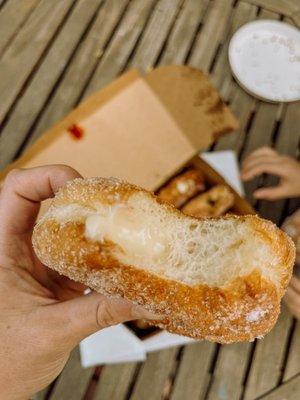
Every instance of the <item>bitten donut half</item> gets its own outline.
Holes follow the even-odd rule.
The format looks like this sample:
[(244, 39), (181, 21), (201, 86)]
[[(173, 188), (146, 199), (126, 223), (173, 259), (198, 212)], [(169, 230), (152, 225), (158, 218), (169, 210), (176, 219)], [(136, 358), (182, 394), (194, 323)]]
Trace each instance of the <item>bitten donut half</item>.
[(280, 302), (291, 276), (295, 253), (294, 246), (290, 238), (272, 223), (255, 216), (227, 216), (218, 218), (200, 219), (188, 216), (158, 199), (152, 193), (116, 179), (92, 178), (72, 180), (57, 193), (49, 209), (36, 225), (33, 234), (33, 246), (38, 257), (45, 265), (72, 279), (83, 283), (95, 290), (106, 295), (125, 298), (165, 317), (162, 321), (152, 321), (153, 324), (178, 334), (223, 343), (253, 340), (266, 334), (274, 326), (280, 310)]

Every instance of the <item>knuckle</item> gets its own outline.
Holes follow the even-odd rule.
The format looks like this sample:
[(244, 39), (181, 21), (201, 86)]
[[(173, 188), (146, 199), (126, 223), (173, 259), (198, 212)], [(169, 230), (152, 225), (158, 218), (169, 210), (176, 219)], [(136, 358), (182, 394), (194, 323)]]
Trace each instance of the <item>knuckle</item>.
[(101, 328), (107, 327), (113, 325), (117, 323), (117, 315), (116, 311), (112, 305), (107, 301), (102, 300), (98, 303), (96, 311), (96, 319), (97, 325)]
[(22, 170), (23, 169), (15, 168), (8, 173), (5, 179), (4, 185), (10, 185), (16, 182), (19, 177)]

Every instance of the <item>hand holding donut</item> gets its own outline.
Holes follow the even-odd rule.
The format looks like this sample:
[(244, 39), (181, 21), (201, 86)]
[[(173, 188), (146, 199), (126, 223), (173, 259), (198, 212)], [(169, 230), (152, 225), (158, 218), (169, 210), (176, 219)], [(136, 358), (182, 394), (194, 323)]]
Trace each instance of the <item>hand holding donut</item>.
[(134, 306), (131, 302), (121, 299), (116, 300), (109, 299), (98, 293), (92, 293), (83, 297), (84, 286), (59, 275), (41, 264), (33, 252), (31, 241), (32, 231), (42, 200), (54, 196), (55, 192), (69, 180), (80, 176), (74, 169), (65, 166), (55, 165), (23, 170), (15, 170), (8, 174), (0, 193), (0, 306), (0, 350), (1, 368), (0, 375), (1, 399), (9, 399), (24, 400), (50, 383), (60, 372), (68, 359), (70, 352), (83, 338), (102, 328), (128, 320), (140, 318), (155, 318), (152, 314), (140, 307)]

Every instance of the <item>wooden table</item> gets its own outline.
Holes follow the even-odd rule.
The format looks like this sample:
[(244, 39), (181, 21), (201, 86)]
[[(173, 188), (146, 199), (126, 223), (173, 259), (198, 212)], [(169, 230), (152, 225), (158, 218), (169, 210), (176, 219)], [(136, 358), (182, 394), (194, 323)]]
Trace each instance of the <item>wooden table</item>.
[[(14, 159), (49, 127), (95, 90), (101, 88), (124, 71), (134, 67), (145, 71), (155, 66), (171, 63), (188, 64), (211, 74), (213, 82), (239, 119), (242, 128), (234, 134), (223, 137), (213, 146), (213, 150), (234, 149), (241, 160), (253, 150), (262, 145), (271, 145), (280, 151), (295, 157), (299, 148), (300, 128), (300, 102), (287, 105), (266, 103), (256, 100), (243, 91), (232, 78), (227, 59), (228, 42), (235, 30), (248, 21), (261, 18), (278, 19), (300, 25), (300, 0), (62, 0), (0, 0), (0, 91), (1, 95), (0, 114), (1, 127), (0, 140), (0, 164), (1, 168)], [(180, 348), (174, 348), (150, 354), (146, 362), (125, 364), (88, 369), (81, 369), (77, 348), (72, 354), (64, 370), (52, 385), (36, 395), (36, 399), (64, 400), (88, 399), (101, 400), (209, 399), (228, 400), (242, 399), (295, 400), (300, 398), (300, 324), (284, 309), (276, 326), (264, 339), (255, 342), (221, 346), (213, 343), (203, 342)], [(254, 203), (250, 192), (263, 182), (256, 180), (246, 187), (247, 197), (262, 215), (278, 223), (297, 206), (296, 201), (279, 201), (271, 204), (262, 201)], [(264, 183), (272, 184), (272, 179), (266, 178)]]

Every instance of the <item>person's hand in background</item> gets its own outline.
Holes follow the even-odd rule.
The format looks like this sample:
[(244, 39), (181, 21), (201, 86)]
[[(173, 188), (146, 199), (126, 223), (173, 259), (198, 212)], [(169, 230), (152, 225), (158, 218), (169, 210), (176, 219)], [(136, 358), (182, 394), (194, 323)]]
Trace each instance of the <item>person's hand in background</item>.
[[(300, 196), (300, 163), (288, 156), (278, 154), (276, 151), (268, 147), (263, 147), (256, 150), (247, 157), (242, 164), (241, 176), (244, 181), (248, 181), (262, 174), (270, 174), (279, 177), (279, 184), (276, 186), (257, 189), (253, 194), (256, 199), (273, 200)], [(294, 275), (291, 280), (284, 299), (290, 311), (296, 318), (300, 319), (300, 279)], [(296, 263), (300, 264), (300, 212), (299, 210), (294, 214), (286, 219), (282, 227), (292, 238), (295, 243), (297, 252), (296, 255)]]
[(268, 147), (263, 147), (256, 150), (247, 157), (242, 164), (241, 177), (243, 181), (248, 181), (262, 174), (269, 174), (277, 176), (279, 179), (279, 184), (276, 186), (257, 189), (253, 194), (254, 197), (258, 199), (271, 200), (286, 198), (296, 197), (300, 196), (300, 163), (288, 156), (278, 154), (276, 151)]
[(32, 231), (40, 206), (41, 201), (53, 196), (57, 190), (69, 180), (80, 175), (70, 167), (55, 165), (23, 170), (12, 171), (6, 178), (0, 194), (0, 343), (0, 400), (26, 399), (50, 383), (60, 372), (64, 366), (72, 349), (85, 337), (102, 328), (118, 323), (138, 318), (151, 319), (158, 317), (124, 299), (110, 299), (97, 293), (83, 294), (84, 286), (59, 275), (41, 264), (33, 252), (31, 241)]

